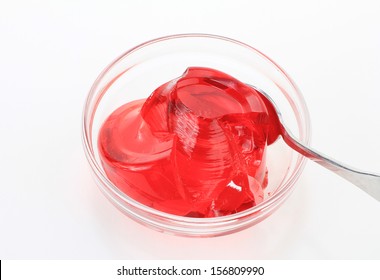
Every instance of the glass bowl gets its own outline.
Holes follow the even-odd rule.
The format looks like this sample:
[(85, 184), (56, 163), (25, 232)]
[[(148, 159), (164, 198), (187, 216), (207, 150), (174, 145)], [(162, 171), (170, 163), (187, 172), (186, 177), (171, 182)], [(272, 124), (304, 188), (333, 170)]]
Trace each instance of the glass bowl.
[(268, 57), (249, 45), (226, 37), (204, 34), (180, 34), (155, 39), (139, 45), (124, 53), (103, 70), (92, 86), (85, 103), (83, 115), (83, 139), (85, 152), (96, 182), (103, 194), (123, 213), (140, 223), (160, 231), (185, 236), (216, 236), (232, 233), (254, 225), (266, 218), (280, 206), (291, 192), (304, 167), (305, 158), (292, 150), (280, 139), (267, 148), (268, 185), (265, 191), (264, 201), (252, 208), (235, 214), (213, 218), (197, 218), (178, 216), (162, 212), (144, 205), (130, 198), (108, 179), (102, 167), (97, 147), (97, 140), (100, 127), (108, 116), (121, 105), (134, 100), (146, 98), (159, 86), (172, 79), (180, 76), (190, 66), (200, 66), (212, 68), (225, 72), (241, 81), (259, 88), (271, 96), (282, 112), (284, 121), (301, 142), (308, 144), (310, 136), (310, 125), (308, 109), (298, 88), (286, 72)]

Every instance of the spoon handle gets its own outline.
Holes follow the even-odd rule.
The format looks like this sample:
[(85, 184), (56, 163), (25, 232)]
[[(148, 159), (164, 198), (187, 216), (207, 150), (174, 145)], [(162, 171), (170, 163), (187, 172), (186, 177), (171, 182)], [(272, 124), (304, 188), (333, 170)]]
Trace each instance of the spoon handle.
[(289, 131), (290, 130), (284, 128), (282, 132), (282, 136), (284, 140), (290, 147), (298, 152), (304, 156), (310, 159), (324, 167), (332, 171), (355, 185), (370, 195), (377, 200), (380, 201), (380, 175), (363, 171), (361, 171), (346, 165), (326, 156), (319, 152), (311, 148), (304, 145), (297, 140)]

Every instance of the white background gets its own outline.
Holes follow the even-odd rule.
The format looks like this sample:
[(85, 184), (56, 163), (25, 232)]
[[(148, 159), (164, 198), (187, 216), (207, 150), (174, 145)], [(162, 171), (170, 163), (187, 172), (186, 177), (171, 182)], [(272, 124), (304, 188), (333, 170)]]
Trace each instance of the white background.
[(307, 166), (292, 195), (275, 214), (256, 226), (230, 236), (202, 239), (177, 237), (159, 233), (138, 224), (121, 214), (102, 195), (93, 181), (82, 149), (81, 138), (81, 116), (84, 100), (92, 83), (103, 68), (117, 56), (135, 45), (150, 39), (169, 34), (193, 32), (210, 33), (227, 36), (247, 43), (259, 49), (280, 64), (291, 75), (303, 92), (311, 114), (314, 147), (335, 158), (363, 169), (380, 172), (380, 108), (380, 16), (380, 6), (375, 0), (349, 1), (238, 1), (56, 1), (0, 1), (0, 258), (13, 259), (211, 259), (380, 259), (380, 203), (337, 176), (311, 162)]

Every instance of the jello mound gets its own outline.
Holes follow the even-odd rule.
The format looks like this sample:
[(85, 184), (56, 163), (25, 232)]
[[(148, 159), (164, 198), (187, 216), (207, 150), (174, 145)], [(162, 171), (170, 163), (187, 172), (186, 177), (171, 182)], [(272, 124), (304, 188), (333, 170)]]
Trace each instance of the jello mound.
[(263, 201), (263, 190), (267, 184), (267, 173), (265, 157), (268, 140), (268, 113), (265, 105), (258, 92), (253, 88), (222, 72), (210, 68), (192, 67), (187, 69), (183, 75), (160, 86), (145, 100), (139, 100), (125, 104), (113, 112), (107, 119), (100, 130), (98, 144), (102, 164), (109, 179), (124, 193), (138, 202), (170, 214), (192, 217), (214, 217), (232, 214), (252, 207)]

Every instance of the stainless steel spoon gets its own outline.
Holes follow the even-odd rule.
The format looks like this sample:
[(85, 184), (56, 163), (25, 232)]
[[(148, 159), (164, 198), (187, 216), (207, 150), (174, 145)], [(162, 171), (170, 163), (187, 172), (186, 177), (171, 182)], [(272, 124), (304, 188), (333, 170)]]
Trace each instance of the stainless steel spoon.
[(380, 201), (380, 174), (371, 173), (359, 170), (337, 161), (336, 160), (326, 156), (319, 152), (299, 142), (285, 125), (280, 111), (275, 103), (270, 96), (260, 89), (254, 86), (251, 86), (261, 94), (270, 114), (273, 114), (278, 117), (272, 118), (276, 121), (273, 128), (278, 137), (281, 136), (287, 145), (297, 152), (330, 170), (352, 183), (364, 191), (377, 200)]

